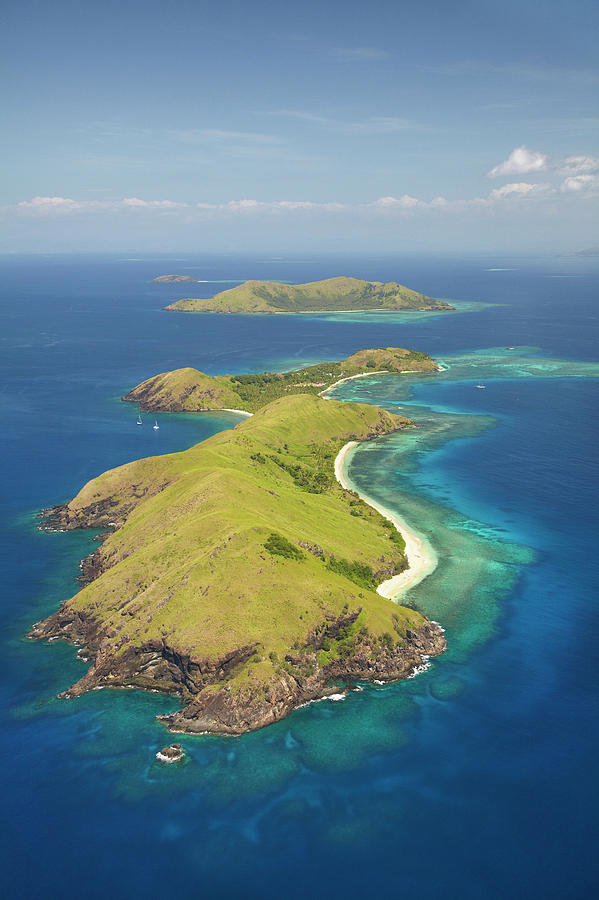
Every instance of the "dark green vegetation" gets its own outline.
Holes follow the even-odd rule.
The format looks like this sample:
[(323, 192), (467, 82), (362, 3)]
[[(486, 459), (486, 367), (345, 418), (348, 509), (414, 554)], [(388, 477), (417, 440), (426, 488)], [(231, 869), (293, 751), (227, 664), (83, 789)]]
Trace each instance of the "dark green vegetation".
[(342, 276), (304, 284), (294, 285), (265, 281), (252, 280), (217, 294), (212, 299), (183, 299), (167, 306), (167, 310), (195, 312), (235, 313), (239, 314), (258, 313), (297, 313), (308, 312), (386, 310), (452, 310), (450, 305), (417, 292), (395, 282), (373, 282)]
[(276, 532), (272, 532), (269, 536), (264, 546), (272, 555), (277, 555), (289, 559), (304, 559), (304, 553), (295, 545), (289, 541), (283, 536)]
[(351, 562), (345, 559), (339, 559), (332, 556), (327, 559), (326, 564), (328, 569), (339, 574), (358, 585), (365, 588), (374, 588), (376, 585), (376, 578), (371, 567), (366, 564), (355, 561)]
[(255, 411), (276, 399), (293, 394), (321, 394), (338, 380), (360, 374), (382, 371), (391, 372), (412, 372), (432, 373), (438, 370), (432, 357), (422, 352), (400, 348), (375, 348), (359, 351), (342, 361), (321, 363), (288, 373), (260, 373), (211, 377), (191, 367), (184, 368), (161, 374), (142, 382), (125, 396), (124, 400), (139, 403), (143, 411), (188, 411), (227, 408)]
[(167, 718), (172, 730), (238, 733), (276, 721), (300, 703), (327, 693), (331, 680), (405, 678), (425, 655), (434, 655), (445, 648), (442, 633), (418, 612), (398, 606), (376, 594), (375, 585), (403, 569), (407, 562), (384, 517), (338, 485), (333, 476), (335, 455), (348, 440), (363, 440), (410, 426), (411, 422), (372, 406), (323, 400), (307, 394), (276, 400), (230, 431), (222, 432), (184, 452), (144, 459), (110, 470), (87, 484), (73, 500), (46, 513), (47, 527), (112, 529), (84, 569), (91, 581), (31, 633), (38, 638), (60, 637), (80, 643), (94, 662), (86, 675), (66, 693), (72, 697), (92, 688), (129, 685), (181, 695), (184, 709)]

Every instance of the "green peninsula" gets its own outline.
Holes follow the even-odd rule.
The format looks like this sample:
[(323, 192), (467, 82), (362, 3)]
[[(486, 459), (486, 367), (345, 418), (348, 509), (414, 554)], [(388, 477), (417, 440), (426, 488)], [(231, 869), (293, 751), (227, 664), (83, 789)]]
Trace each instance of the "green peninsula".
[(305, 284), (293, 285), (267, 281), (251, 280), (230, 289), (218, 293), (210, 299), (182, 299), (164, 308), (173, 311), (242, 314), (333, 312), (380, 310), (453, 310), (449, 304), (429, 297), (394, 282), (374, 282), (342, 276)]
[(183, 452), (144, 459), (111, 470), (90, 481), (72, 501), (44, 512), (44, 527), (55, 531), (91, 527), (105, 531), (101, 546), (81, 567), (87, 583), (51, 617), (35, 625), (30, 638), (67, 640), (80, 645), (79, 657), (91, 663), (87, 673), (62, 696), (71, 697), (102, 687), (136, 687), (180, 696), (182, 709), (162, 718), (169, 728), (178, 732), (238, 734), (275, 722), (303, 703), (335, 693), (354, 680), (390, 680), (411, 677), (428, 658), (445, 650), (442, 629), (417, 612), (394, 604), (376, 593), (376, 585), (406, 568), (403, 539), (388, 520), (336, 482), (333, 463), (340, 449), (350, 440), (366, 440), (413, 425), (408, 420), (369, 405), (339, 402), (304, 394), (277, 399), (243, 422)]
[(439, 371), (435, 362), (428, 354), (402, 348), (375, 348), (358, 351), (343, 361), (326, 362), (285, 373), (267, 373), (219, 376), (212, 377), (190, 366), (154, 376), (138, 385), (121, 399), (138, 403), (143, 411), (159, 412), (194, 411), (216, 409), (240, 409), (253, 412), (276, 399), (300, 393), (320, 394), (342, 379), (381, 371), (399, 373), (433, 373)]

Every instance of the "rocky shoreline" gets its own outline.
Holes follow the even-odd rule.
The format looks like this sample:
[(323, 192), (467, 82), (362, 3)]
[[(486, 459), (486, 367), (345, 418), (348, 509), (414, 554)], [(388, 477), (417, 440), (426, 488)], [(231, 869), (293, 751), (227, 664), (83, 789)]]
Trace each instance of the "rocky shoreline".
[[(375, 683), (403, 680), (414, 676), (431, 657), (440, 654), (447, 648), (443, 629), (437, 623), (427, 622), (417, 631), (408, 631), (402, 645), (385, 646), (368, 634), (359, 635), (349, 655), (322, 667), (318, 663), (318, 650), (358, 618), (360, 608), (337, 619), (325, 619), (320, 627), (308, 633), (303, 647), (286, 656), (266, 690), (232, 690), (226, 681), (239, 665), (249, 660), (257, 652), (255, 644), (242, 645), (219, 659), (195, 658), (162, 640), (139, 645), (112, 644), (117, 632), (105, 630), (102, 622), (64, 603), (55, 614), (34, 625), (27, 637), (33, 640), (65, 640), (79, 648), (78, 657), (92, 664), (82, 678), (58, 696), (65, 699), (75, 698), (90, 690), (131, 687), (181, 698), (186, 705), (181, 709), (159, 718), (172, 733), (235, 735), (258, 729), (283, 719), (296, 708), (347, 690), (356, 681)], [(110, 508), (97, 502), (73, 518), (66, 503), (44, 511), (40, 528), (53, 532), (95, 527), (118, 527), (119, 523), (110, 521)], [(89, 584), (110, 567), (104, 561), (101, 547), (82, 561), (80, 580)], [(113, 531), (108, 531), (95, 537), (102, 540)]]
[(427, 622), (416, 631), (408, 630), (403, 644), (387, 646), (368, 634), (359, 635), (350, 653), (324, 667), (318, 665), (318, 651), (343, 628), (357, 619), (360, 609), (348, 613), (345, 617), (324, 621), (319, 629), (308, 634), (303, 648), (287, 655), (266, 690), (232, 690), (226, 679), (240, 664), (248, 661), (256, 652), (255, 644), (244, 645), (216, 660), (195, 658), (162, 641), (150, 641), (139, 646), (125, 645), (107, 652), (105, 638), (114, 638), (114, 634), (105, 633), (102, 624), (90, 617), (63, 605), (54, 615), (34, 625), (27, 637), (37, 640), (65, 640), (80, 648), (79, 657), (93, 662), (86, 674), (58, 697), (72, 699), (94, 689), (131, 687), (178, 697), (185, 703), (183, 709), (158, 717), (172, 733), (235, 735), (258, 729), (282, 719), (298, 707), (346, 690), (358, 681), (374, 683), (404, 680), (417, 674), (432, 656), (437, 656), (447, 648), (443, 630), (437, 623)]

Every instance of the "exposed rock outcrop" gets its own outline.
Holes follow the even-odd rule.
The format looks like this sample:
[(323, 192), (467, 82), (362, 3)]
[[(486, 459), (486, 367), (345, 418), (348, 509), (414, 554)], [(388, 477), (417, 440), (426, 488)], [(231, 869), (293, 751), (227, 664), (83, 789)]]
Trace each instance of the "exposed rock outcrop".
[(330, 617), (306, 635), (305, 645), (296, 652), (289, 653), (268, 682), (242, 689), (233, 688), (227, 681), (240, 665), (247, 662), (256, 652), (256, 645), (246, 645), (216, 660), (193, 658), (164, 642), (151, 641), (142, 646), (123, 645), (117, 653), (107, 650), (105, 639), (115, 635), (104, 634), (101, 623), (83, 615), (66, 615), (63, 608), (50, 618), (35, 625), (28, 637), (54, 640), (60, 637), (85, 648), (85, 653), (96, 660), (83, 677), (60, 696), (69, 699), (98, 688), (132, 687), (178, 696), (188, 704), (182, 710), (159, 717), (172, 732), (196, 734), (205, 732), (234, 735), (261, 728), (278, 721), (303, 704), (335, 694), (354, 681), (396, 681), (413, 676), (431, 656), (440, 655), (446, 647), (443, 629), (435, 623), (427, 622), (416, 631), (408, 631), (402, 644), (379, 640), (367, 633), (360, 633), (342, 656), (321, 664), (318, 654), (358, 619), (359, 609), (338, 618)]
[(156, 754), (156, 758), (160, 761), (167, 764), (182, 761), (185, 755), (183, 749), (180, 744), (173, 744), (163, 748)]

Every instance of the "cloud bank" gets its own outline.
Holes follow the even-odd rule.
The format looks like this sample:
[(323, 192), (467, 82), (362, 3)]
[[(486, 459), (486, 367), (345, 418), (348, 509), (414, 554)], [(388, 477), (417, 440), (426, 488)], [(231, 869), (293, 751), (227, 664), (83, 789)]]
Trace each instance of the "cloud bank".
[[(201, 213), (216, 214), (252, 214), (282, 212), (295, 213), (307, 212), (324, 213), (356, 212), (361, 213), (406, 213), (428, 210), (457, 210), (515, 201), (556, 192), (547, 184), (534, 184), (526, 182), (516, 182), (494, 189), (485, 197), (478, 197), (466, 200), (450, 200), (440, 195), (429, 200), (405, 194), (399, 196), (387, 195), (374, 200), (357, 203), (333, 201), (325, 202), (309, 200), (260, 200), (247, 198), (217, 202), (185, 202), (169, 200), (145, 200), (134, 197), (105, 201), (39, 196), (2, 209), (6, 212), (30, 216), (59, 216), (89, 213), (131, 213), (148, 214), (181, 212), (190, 217)], [(597, 177), (589, 175), (580, 175), (567, 178), (568, 186), (562, 188), (562, 192), (579, 192), (587, 188)]]
[(40, 215), (65, 214), (88, 211), (105, 211), (123, 209), (149, 209), (172, 210), (188, 207), (189, 203), (169, 200), (144, 200), (135, 197), (104, 201), (88, 200), (75, 200), (70, 198), (43, 196), (37, 196), (29, 200), (19, 202), (13, 207), (16, 211)]
[[(599, 190), (599, 158), (587, 155), (571, 155), (560, 161), (550, 163), (547, 156), (539, 151), (530, 151), (523, 145), (514, 149), (507, 159), (492, 169), (487, 175), (495, 177), (512, 173), (545, 171), (558, 176), (552, 184), (547, 182), (513, 181), (492, 189), (487, 196), (464, 199), (449, 199), (442, 195), (427, 199), (404, 193), (398, 196), (387, 194), (376, 199), (359, 202), (294, 199), (259, 200), (250, 198), (234, 199), (218, 202), (187, 200), (153, 199), (147, 200), (136, 197), (106, 200), (92, 200), (55, 196), (37, 196), (0, 209), (5, 216), (15, 215), (39, 217), (105, 213), (148, 215), (180, 213), (181, 221), (192, 221), (207, 217), (285, 213), (298, 215), (303, 213), (324, 214), (354, 213), (360, 215), (395, 214), (406, 215), (427, 211), (463, 211), (496, 207), (512, 208), (519, 205), (549, 201), (566, 202), (567, 195), (594, 198)], [(410, 125), (400, 118), (373, 117), (365, 123), (352, 126), (357, 130), (373, 130), (381, 133), (398, 131)], [(240, 136), (237, 132), (203, 131), (216, 140)]]

